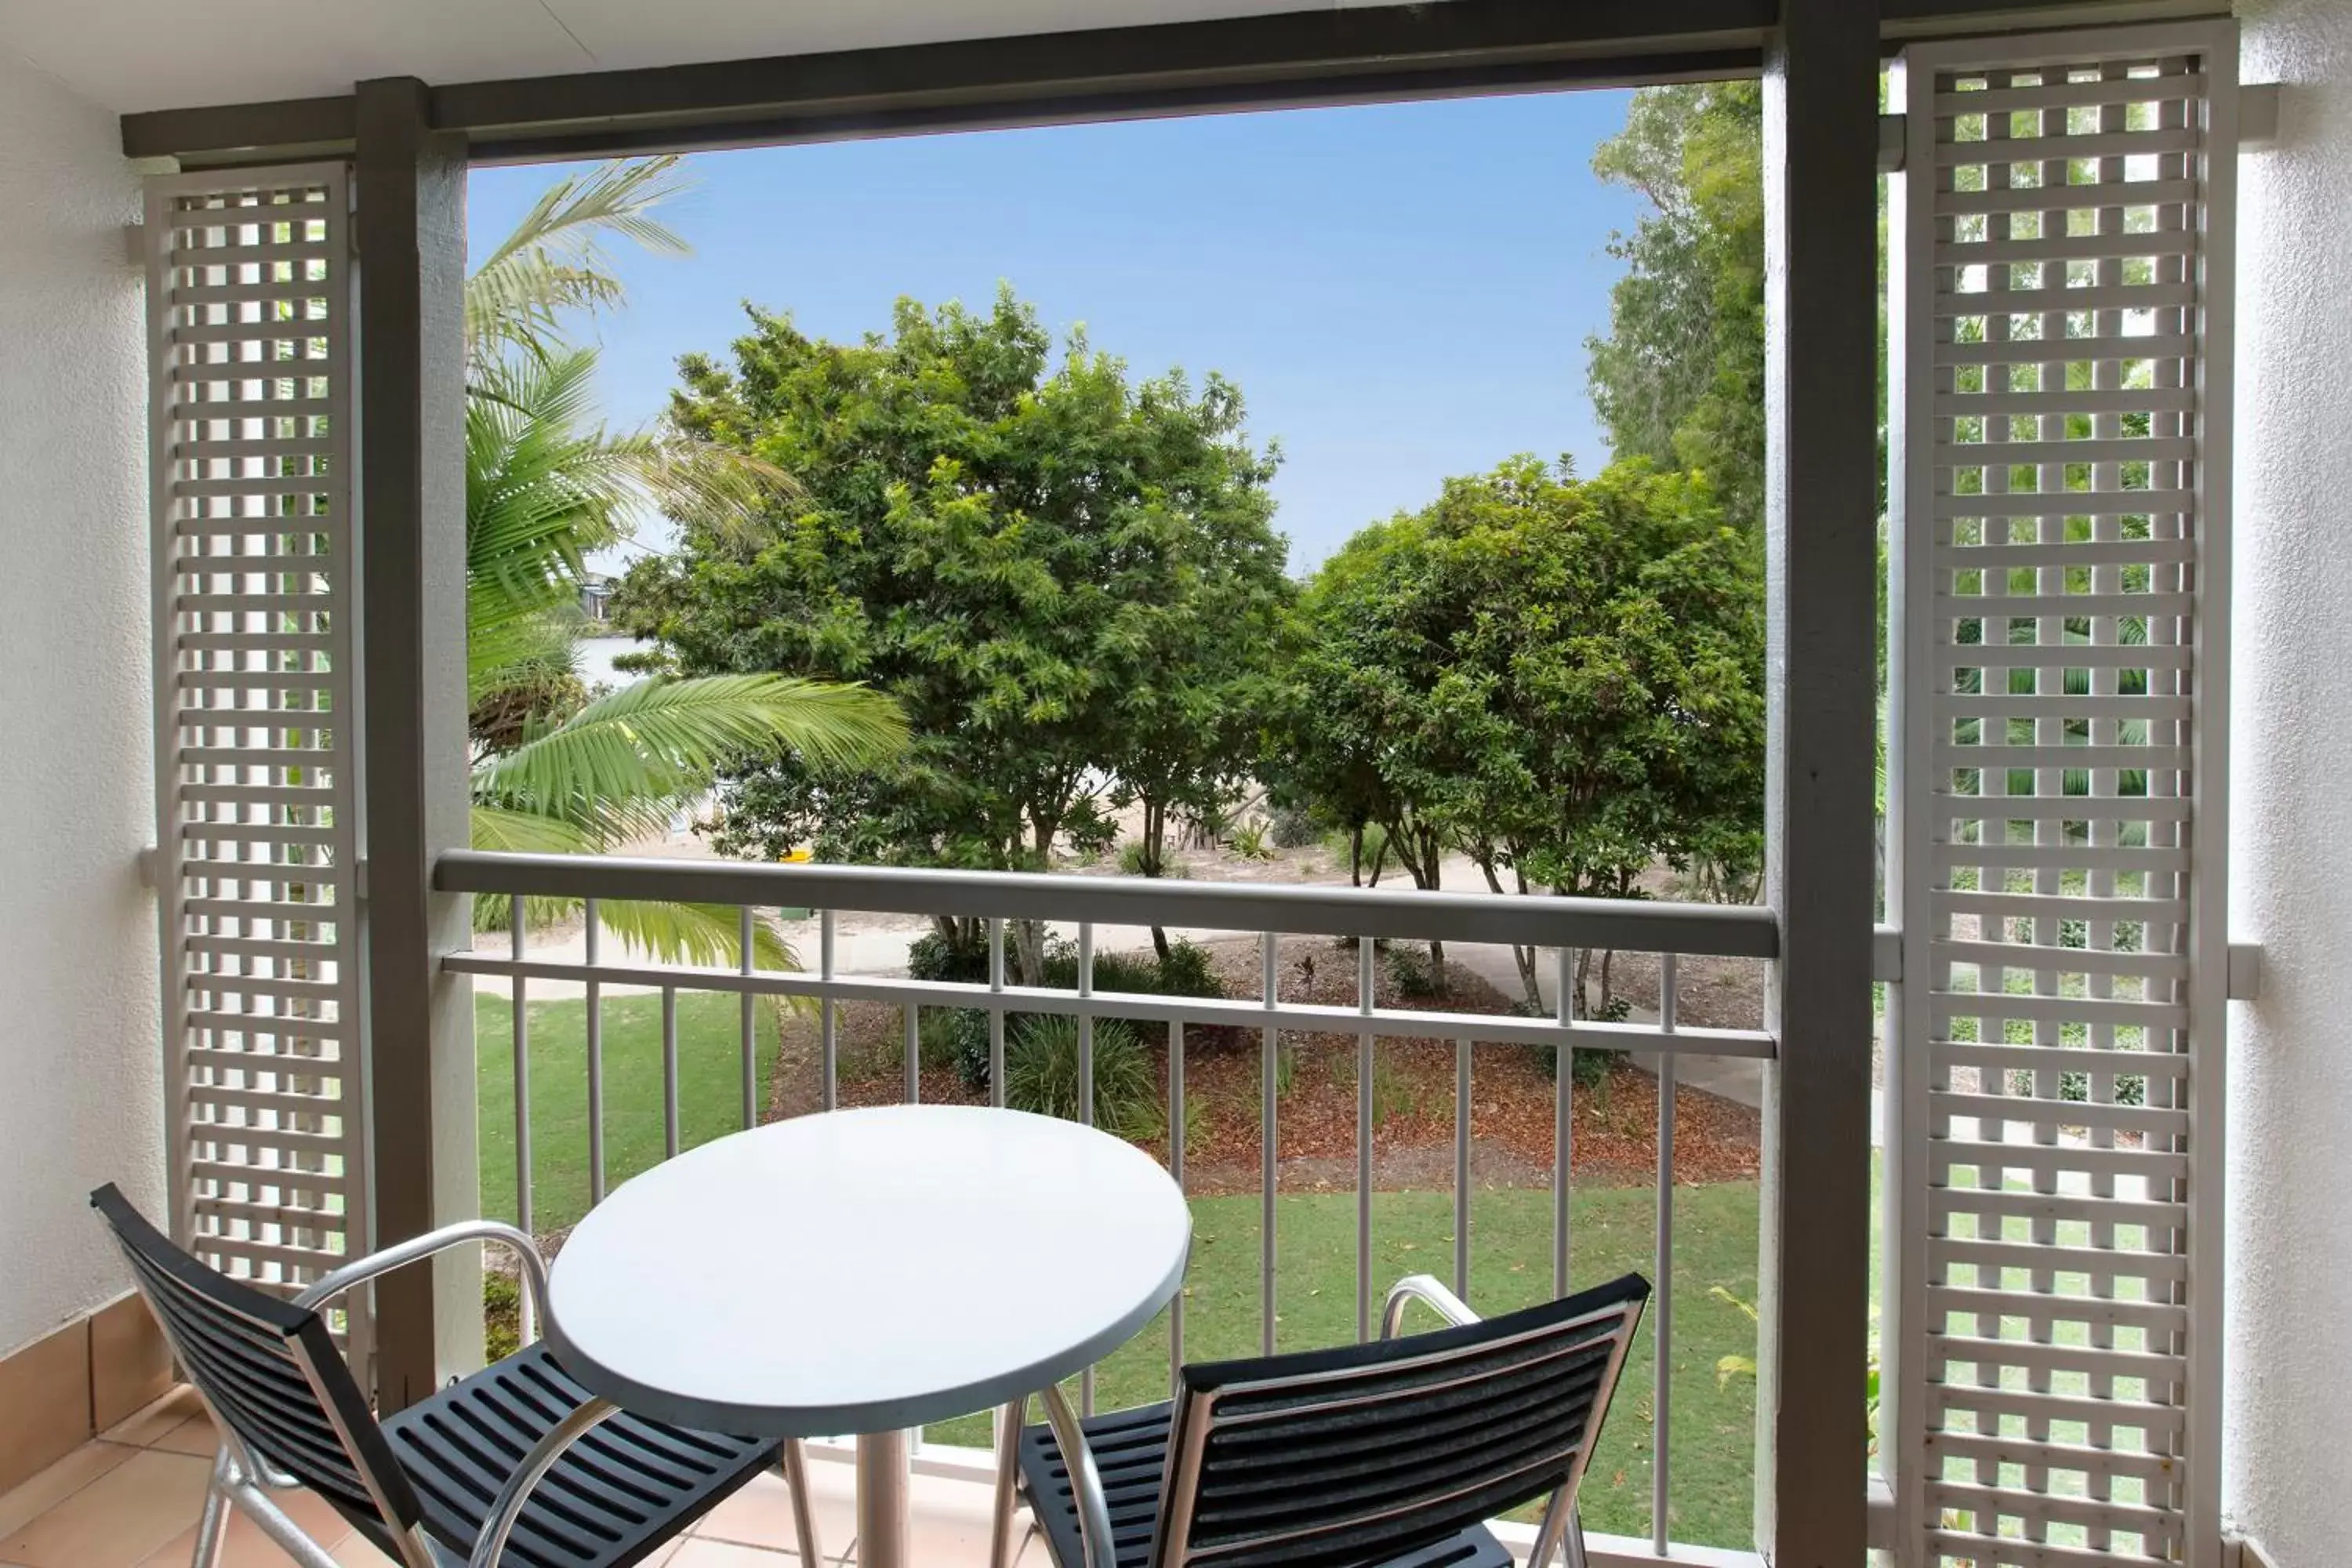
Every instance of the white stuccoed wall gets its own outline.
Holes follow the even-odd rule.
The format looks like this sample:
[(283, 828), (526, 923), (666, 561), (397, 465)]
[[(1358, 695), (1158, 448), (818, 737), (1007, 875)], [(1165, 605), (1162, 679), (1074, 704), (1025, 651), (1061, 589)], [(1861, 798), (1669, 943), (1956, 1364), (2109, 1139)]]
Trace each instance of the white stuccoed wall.
[(116, 121), (21, 58), (0, 48), (0, 1356), (128, 1288), (85, 1201), (89, 1189), (111, 1178), (152, 1211), (163, 1192), (155, 906), (138, 878), (137, 856), (152, 833), (142, 309), (141, 279), (124, 260), (123, 226), (139, 217), (139, 181), (118, 150)]
[(2352, 1414), (2343, 1348), (2352, 1298), (2352, 399), (2344, 378), (2352, 363), (2352, 6), (2342, 0), (2245, 0), (2242, 79), (2283, 82), (2279, 146), (2242, 157), (2232, 879), (2234, 933), (2266, 946), (2263, 998), (2233, 1009), (2227, 1506), (2237, 1526), (2262, 1543), (2280, 1568), (2323, 1568), (2352, 1562)]

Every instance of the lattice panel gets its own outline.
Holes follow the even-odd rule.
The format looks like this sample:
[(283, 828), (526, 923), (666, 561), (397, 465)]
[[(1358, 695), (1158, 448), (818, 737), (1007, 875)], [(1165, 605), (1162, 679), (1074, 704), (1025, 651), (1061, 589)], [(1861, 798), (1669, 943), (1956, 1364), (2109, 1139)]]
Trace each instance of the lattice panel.
[(365, 1205), (354, 897), (357, 728), (352, 700), (353, 533), (350, 507), (351, 306), (346, 172), (339, 165), (151, 181), (147, 200), (154, 479), (159, 812), (175, 1233), (211, 1262), (241, 1279), (290, 1290), (359, 1248)]
[(2213, 542), (2203, 456), (2208, 298), (2225, 284), (2208, 264), (2208, 78), (2202, 56), (2168, 50), (2116, 58), (2103, 48), (2088, 57), (1987, 68), (1918, 57), (1910, 65), (1911, 156), (1905, 174), (1908, 233), (1933, 238), (1901, 264), (1931, 268), (1933, 308), (1909, 313), (1908, 454), (1933, 470), (1906, 510), (1906, 572), (1927, 574), (1901, 710), (1913, 732), (1908, 878), (1925, 887), (1906, 911), (1920, 960), (1906, 974), (1927, 994), (1905, 1048), (1925, 1151), (1925, 1226), (1905, 1262), (1924, 1274), (1916, 1398), (1925, 1558), (1947, 1565), (2187, 1560), (2191, 1352), (2200, 1332), (2189, 1295), (2199, 1045), (2192, 1012), (2200, 904), (2200, 594)]

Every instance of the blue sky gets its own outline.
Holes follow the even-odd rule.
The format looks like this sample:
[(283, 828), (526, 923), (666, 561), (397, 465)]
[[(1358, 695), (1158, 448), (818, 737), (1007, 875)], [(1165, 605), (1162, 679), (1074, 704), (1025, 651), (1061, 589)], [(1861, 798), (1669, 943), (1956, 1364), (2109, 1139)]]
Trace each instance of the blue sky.
[[(1626, 94), (1597, 91), (877, 141), (696, 155), (696, 186), (665, 211), (696, 249), (690, 258), (620, 255), (632, 302), (601, 322), (601, 394), (608, 420), (624, 426), (648, 422), (663, 406), (681, 352), (723, 353), (741, 329), (743, 300), (791, 313), (804, 331), (845, 340), (885, 328), (897, 296), (983, 304), (1008, 280), (1057, 335), (1083, 322), (1095, 347), (1123, 356), (1137, 374), (1220, 371), (1244, 390), (1255, 438), (1282, 443), (1277, 524), (1290, 537), (1293, 569), (1308, 570), (1363, 524), (1430, 500), (1446, 476), (1482, 470), (1517, 451), (1570, 456), (1589, 474), (1607, 459), (1585, 390), (1585, 337), (1606, 327), (1608, 289), (1620, 270), (1604, 246), (1640, 216), (1636, 199), (1591, 175), (1593, 148), (1623, 124)], [(503, 235), (554, 175), (542, 166), (478, 171), (470, 178), (469, 224), (478, 247)]]

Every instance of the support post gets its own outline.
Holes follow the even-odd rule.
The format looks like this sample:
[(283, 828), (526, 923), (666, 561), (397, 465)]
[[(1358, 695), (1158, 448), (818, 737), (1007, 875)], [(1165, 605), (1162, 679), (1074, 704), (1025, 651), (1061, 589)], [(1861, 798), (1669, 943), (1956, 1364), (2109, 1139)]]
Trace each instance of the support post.
[[(461, 977), (443, 974), (440, 956), (468, 945), (470, 900), (431, 888), (434, 860), (467, 842), (463, 280), (464, 147), (429, 130), (426, 88), (412, 78), (358, 83), (355, 149), (361, 600), (364, 995), (373, 1159), (369, 1243), (379, 1247), (478, 1213), (471, 996)], [(448, 1375), (480, 1364), (480, 1260), (469, 1248), (389, 1275), (376, 1284), (376, 1393), (386, 1415), (415, 1403)]]
[(1759, 1551), (1784, 1568), (1847, 1568), (1864, 1560), (1866, 1440), (1864, 1422), (1874, 853), (1874, 590), (1877, 498), (1875, 256), (1879, 57), (1876, 7), (1839, 0), (1787, 0), (1765, 51), (1764, 118), (1767, 244), (1767, 500), (1769, 730), (1767, 795), (1767, 897), (1782, 927), (1766, 1003), (1780, 1054), (1767, 1078), (1761, 1228), (1757, 1529)]

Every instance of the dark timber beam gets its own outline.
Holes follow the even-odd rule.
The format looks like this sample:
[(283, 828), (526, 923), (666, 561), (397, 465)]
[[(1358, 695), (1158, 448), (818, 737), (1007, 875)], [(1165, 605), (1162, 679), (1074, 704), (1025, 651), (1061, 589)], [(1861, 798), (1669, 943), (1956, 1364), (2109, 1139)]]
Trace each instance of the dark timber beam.
[[(462, 143), (428, 129), (425, 85), (410, 78), (359, 83), (355, 102), (361, 668), (363, 1005), (370, 1070), (372, 1245), (383, 1246), (477, 1214), (471, 994), (464, 978), (442, 973), (441, 955), (469, 945), (469, 900), (432, 888), (431, 868), (441, 853), (467, 843), (462, 301), (466, 162)], [(376, 1390), (384, 1414), (403, 1408), (478, 1360), (481, 1332), (479, 1258), (463, 1250), (389, 1276), (375, 1285)]]
[(1759, 1548), (1777, 1568), (1851, 1568), (1865, 1560), (1865, 1362), (1869, 1238), (1876, 528), (1877, 124), (1880, 61), (1875, 17), (1851, 0), (1790, 0), (1767, 50), (1764, 79), (1767, 363), (1768, 742), (1766, 900), (1781, 917), (1781, 948), (1767, 994), (1767, 1026), (1779, 1036), (1780, 1055), (1768, 1072), (1763, 1129), (1757, 1525)]
[[(1076, 31), (444, 86), (430, 92), (429, 125), (486, 145), (490, 156), (588, 154), (662, 141), (677, 144), (950, 129), (1454, 91), (1638, 78), (1750, 72), (1778, 0), (1448, 0), (1444, 3), (1310, 10), (1254, 17)], [(131, 114), (121, 120), (126, 155), (247, 161), (284, 146), (331, 141), (337, 99)]]
[[(427, 124), (465, 137), (476, 162), (589, 156), (658, 149), (758, 144), (1755, 74), (1780, 0), (1445, 0), (1442, 3), (1332, 7), (1220, 20), (1105, 28), (446, 85), (429, 91)], [(348, 97), (125, 114), (121, 125), (124, 153), (219, 165), (349, 152), (357, 111)], [(1906, 36), (1967, 27), (2012, 28), (2223, 12), (2228, 0), (2069, 0), (2036, 5), (2011, 0), (1881, 0), (1882, 33)], [(1867, 16), (1870, 0), (1847, 0)]]

